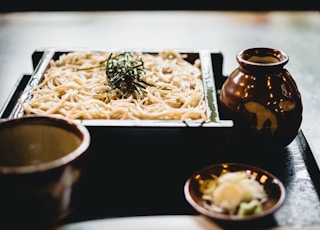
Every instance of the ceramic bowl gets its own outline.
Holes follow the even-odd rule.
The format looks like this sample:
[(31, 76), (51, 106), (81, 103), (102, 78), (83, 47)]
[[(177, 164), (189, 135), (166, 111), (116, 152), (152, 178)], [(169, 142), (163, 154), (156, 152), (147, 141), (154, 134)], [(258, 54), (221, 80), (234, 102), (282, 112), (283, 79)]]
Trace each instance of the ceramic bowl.
[(0, 201), (1, 205), (0, 214), (2, 218), (1, 224), (10, 226), (11, 229), (20, 229), (24, 228), (39, 229), (44, 229), (68, 216), (75, 209), (78, 202), (78, 198), (84, 181), (86, 158), (91, 140), (90, 134), (87, 128), (79, 123), (61, 117), (37, 116), (26, 116), (15, 119), (10, 119), (0, 122), (0, 182), (1, 186), (0, 195)]
[[(216, 164), (205, 167), (196, 172), (186, 181), (184, 189), (185, 197), (189, 203), (197, 212), (215, 220), (233, 222), (239, 222), (256, 220), (270, 215), (280, 208), (285, 199), (286, 192), (283, 184), (276, 176), (265, 170), (254, 166), (237, 163), (219, 163), (221, 164)], [(259, 183), (264, 190), (266, 197), (265, 201), (261, 201), (260, 212), (258, 213), (251, 213), (249, 212), (244, 215), (239, 215), (239, 213), (221, 212), (221, 209), (218, 210), (213, 207), (214, 202), (210, 203), (204, 197), (203, 189), (200, 188), (204, 181), (209, 179), (211, 180), (218, 177), (227, 172), (235, 172), (237, 171), (242, 171), (249, 177)], [(228, 199), (228, 197), (233, 200), (234, 192), (225, 190), (224, 194), (231, 192), (231, 196), (219, 194), (225, 198), (223, 199)]]

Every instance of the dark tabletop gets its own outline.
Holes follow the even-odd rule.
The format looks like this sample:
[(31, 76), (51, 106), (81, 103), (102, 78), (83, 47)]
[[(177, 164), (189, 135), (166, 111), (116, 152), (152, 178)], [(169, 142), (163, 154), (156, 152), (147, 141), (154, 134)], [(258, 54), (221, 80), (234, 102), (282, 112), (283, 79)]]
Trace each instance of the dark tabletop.
[[(23, 74), (31, 74), (33, 70), (31, 55), (36, 50), (47, 48), (64, 49), (80, 48), (101, 50), (128, 49), (159, 50), (167, 48), (190, 50), (199, 50), (204, 49), (223, 53), (223, 74), (226, 76), (238, 66), (235, 56), (241, 50), (252, 47), (270, 47), (282, 50), (289, 55), (289, 61), (286, 67), (296, 81), (302, 97), (303, 107), (303, 118), (300, 137), (292, 143), (289, 152), (295, 153), (288, 159), (282, 158), (286, 163), (295, 166), (285, 172), (293, 175), (294, 182), (299, 182), (299, 186), (292, 186), (300, 192), (289, 195), (300, 199), (290, 199), (290, 202), (298, 202), (303, 197), (310, 193), (303, 192), (304, 186), (301, 181), (311, 182), (304, 179), (305, 168), (301, 171), (300, 166), (304, 166), (306, 161), (300, 153), (310, 153), (314, 155), (316, 163), (319, 162), (320, 156), (320, 107), (319, 103), (320, 73), (319, 53), (320, 49), (320, 11), (262, 11), (256, 12), (250, 11), (244, 12), (234, 11), (120, 11), (50, 12), (42, 11), (8, 12), (0, 13), (0, 108), (4, 107)], [(278, 221), (286, 225), (294, 222), (298, 224), (300, 220), (284, 219), (280, 211)], [(309, 198), (308, 202), (317, 204), (318, 200), (316, 196)], [(299, 216), (299, 210), (289, 209), (293, 216)], [(298, 203), (288, 203), (289, 207), (295, 207)], [(318, 222), (311, 221), (307, 222), (313, 225), (318, 225)], [(308, 146), (303, 142), (305, 136), (307, 140)], [(267, 168), (273, 170), (272, 163)], [(311, 185), (310, 191), (315, 195)], [(276, 171), (280, 176), (281, 171)], [(319, 216), (318, 211), (315, 216)]]

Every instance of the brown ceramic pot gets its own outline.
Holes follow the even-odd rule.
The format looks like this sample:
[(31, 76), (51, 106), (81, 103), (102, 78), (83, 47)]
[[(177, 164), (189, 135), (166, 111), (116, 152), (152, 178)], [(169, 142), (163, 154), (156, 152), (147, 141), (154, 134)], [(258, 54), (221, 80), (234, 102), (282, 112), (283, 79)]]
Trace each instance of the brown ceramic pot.
[(219, 97), (219, 102), (239, 129), (247, 145), (256, 145), (260, 147), (275, 148), (281, 148), (286, 146), (291, 143), (296, 136), (302, 121), (302, 105), (301, 96), (296, 84), (292, 76), (284, 67), (289, 61), (288, 55), (282, 51), (277, 49), (259, 47), (242, 50), (236, 57), (239, 65), (230, 75), (223, 84)]

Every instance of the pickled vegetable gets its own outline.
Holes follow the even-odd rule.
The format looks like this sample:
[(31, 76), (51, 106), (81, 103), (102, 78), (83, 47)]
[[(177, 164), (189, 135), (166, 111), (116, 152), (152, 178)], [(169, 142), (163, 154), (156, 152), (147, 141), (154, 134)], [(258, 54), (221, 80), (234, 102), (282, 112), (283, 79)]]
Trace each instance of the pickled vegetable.
[(200, 192), (202, 192), (202, 196), (206, 203), (212, 210), (217, 211), (222, 213), (235, 214), (242, 216), (261, 213), (263, 212), (262, 204), (267, 200), (267, 195), (262, 184), (261, 184), (255, 179), (253, 175), (244, 171), (239, 171), (235, 172), (226, 172), (219, 176), (214, 178), (210, 179), (203, 180), (200, 184)]

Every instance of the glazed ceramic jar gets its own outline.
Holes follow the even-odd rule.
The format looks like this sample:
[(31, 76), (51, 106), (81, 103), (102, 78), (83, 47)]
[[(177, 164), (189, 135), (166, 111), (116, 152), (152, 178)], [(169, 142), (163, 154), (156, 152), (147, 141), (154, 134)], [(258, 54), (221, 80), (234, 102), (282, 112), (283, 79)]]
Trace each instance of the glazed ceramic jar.
[(282, 51), (277, 49), (260, 47), (246, 49), (238, 53), (236, 58), (239, 65), (228, 77), (222, 86), (219, 98), (219, 102), (233, 121), (236, 128), (239, 128), (241, 134), (247, 145), (253, 145), (264, 148), (283, 148), (292, 142), (296, 136), (300, 127), (302, 120), (302, 106), (301, 95), (293, 78), (289, 72), (283, 67), (288, 63), (289, 59), (288, 55)]

